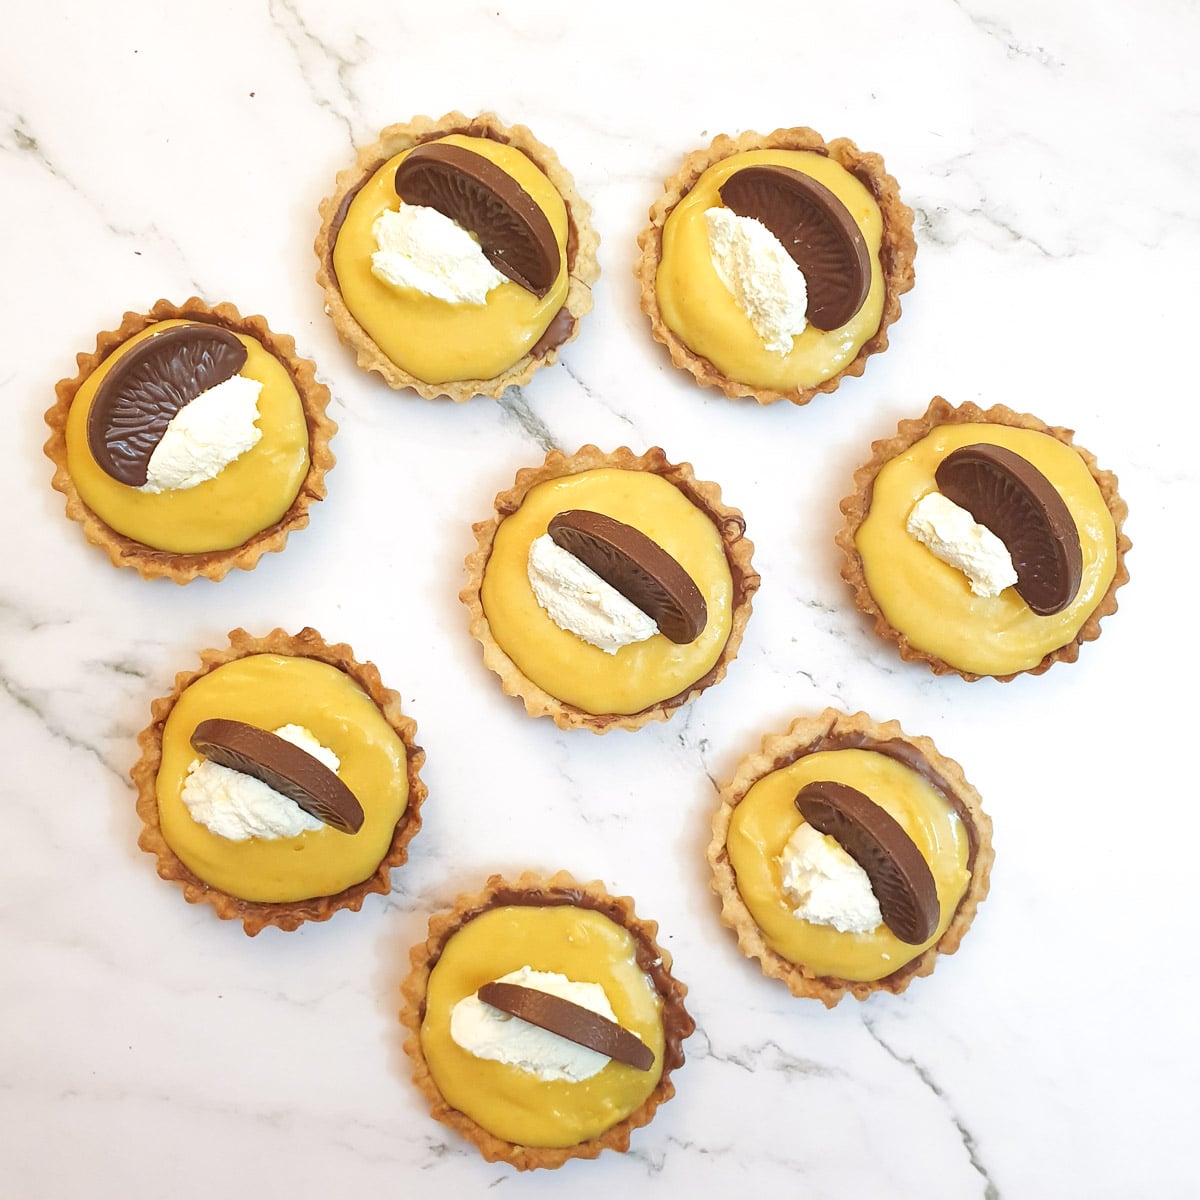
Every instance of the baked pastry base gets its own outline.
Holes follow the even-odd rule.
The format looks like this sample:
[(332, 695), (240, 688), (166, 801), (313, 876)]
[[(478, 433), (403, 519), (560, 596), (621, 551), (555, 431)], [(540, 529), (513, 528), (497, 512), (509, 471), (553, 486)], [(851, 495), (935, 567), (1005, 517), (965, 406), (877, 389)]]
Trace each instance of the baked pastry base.
[[(485, 665), (499, 676), (504, 694), (521, 698), (530, 717), (550, 716), (560, 729), (586, 728), (599, 735), (613, 729), (635, 730), (653, 722), (667, 720), (676, 710), (722, 679), (736, 655), (751, 612), (753, 593), (759, 588), (760, 576), (751, 569), (753, 545), (745, 536), (745, 524), (741, 512), (722, 503), (718, 485), (696, 480), (690, 463), (671, 464), (658, 446), (637, 457), (627, 446), (607, 454), (590, 443), (571, 456), (552, 450), (541, 467), (520, 469), (513, 486), (497, 495), (493, 518), (473, 525), (477, 545), (466, 559), (468, 582), (459, 595), (469, 612), (469, 632), (482, 645)], [(505, 518), (517, 511), (531, 490), (542, 482), (602, 467), (652, 472), (670, 481), (710, 518), (720, 532), (733, 579), (734, 603), (729, 637), (715, 665), (685, 690), (634, 714), (592, 714), (556, 698), (528, 678), (494, 639), (483, 607), (480, 590), (498, 529)]]
[[(326, 308), (340, 340), (355, 352), (358, 367), (378, 373), (392, 389), (410, 388), (425, 398), (447, 397), (460, 403), (480, 394), (498, 399), (508, 387), (526, 383), (539, 368), (557, 362), (559, 346), (577, 337), (580, 319), (593, 307), (591, 288), (601, 274), (597, 256), (599, 237), (590, 223), (591, 207), (578, 193), (572, 176), (562, 165), (555, 152), (537, 140), (525, 125), (505, 126), (494, 113), (486, 112), (472, 118), (456, 110), (436, 120), (423, 116), (386, 127), (376, 142), (359, 150), (355, 164), (337, 174), (334, 192), (320, 203), (321, 226), (314, 245), (319, 264), (316, 279), (324, 290)], [(526, 354), (504, 372), (494, 378), (430, 383), (406, 372), (391, 360), (353, 316), (342, 297), (333, 261), (335, 242), (350, 201), (384, 162), (415, 145), (455, 133), (504, 142), (523, 152), (549, 179), (565, 202), (568, 219), (567, 259), (569, 282), (564, 306), (573, 326), (560, 342), (543, 354)]]
[[(706, 855), (713, 873), (712, 887), (721, 900), (721, 922), (735, 932), (741, 953), (758, 960), (764, 975), (784, 981), (794, 996), (815, 998), (831, 1009), (848, 993), (860, 1001), (879, 991), (900, 994), (915, 978), (931, 974), (940, 955), (955, 952), (989, 889), (994, 852), (991, 843), (992, 824), (975, 789), (967, 782), (958, 763), (939, 754), (930, 738), (907, 736), (897, 722), (876, 723), (864, 713), (849, 715), (829, 707), (815, 718), (796, 718), (785, 734), (764, 736), (759, 749), (740, 762), (731, 781), (720, 790), (720, 806), (713, 819), (713, 835)], [(758, 780), (806, 755), (825, 749), (870, 748), (897, 741), (914, 750), (931, 770), (931, 781), (952, 802), (968, 833), (970, 882), (947, 928), (938, 941), (895, 972), (873, 982), (818, 975), (802, 964), (789, 961), (769, 946), (742, 899), (727, 851), (727, 838), (734, 809)]]
[[(1073, 430), (1048, 425), (1030, 414), (1022, 414), (999, 404), (984, 410), (970, 401), (955, 408), (941, 396), (935, 396), (923, 417), (900, 421), (896, 435), (872, 443), (872, 459), (854, 472), (855, 493), (842, 501), (840, 507), (847, 520), (834, 539), (846, 557), (839, 573), (854, 590), (856, 608), (872, 618), (876, 635), (895, 644), (904, 661), (925, 663), (936, 675), (955, 673), (971, 683), (985, 677), (1006, 683), (1023, 674), (1040, 675), (1057, 662), (1075, 662), (1083, 643), (1100, 637), (1100, 620), (1117, 610), (1116, 592), (1129, 578), (1124, 556), (1132, 545), (1122, 528), (1129, 509), (1118, 493), (1116, 475), (1099, 468), (1093, 455), (1073, 442)], [(1071, 641), (1045, 655), (1035, 666), (1009, 674), (986, 676), (959, 668), (911, 644), (903, 632), (893, 627), (882, 613), (867, 585), (862, 558), (856, 546), (857, 532), (870, 511), (874, 479), (887, 462), (916, 444), (938, 426), (978, 422), (1003, 425), (1044, 433), (1077, 451), (1098, 487), (1112, 517), (1116, 535), (1116, 571), (1107, 591)]]
[[(325, 921), (342, 908), (358, 912), (368, 894), (390, 892), (390, 870), (407, 862), (407, 847), (422, 825), (420, 809), (428, 791), (418, 775), (426, 754), (415, 742), (416, 723), (402, 713), (399, 693), (384, 687), (375, 664), (357, 662), (349, 645), (326, 643), (316, 631), (308, 626), (293, 636), (278, 628), (262, 637), (253, 637), (242, 629), (232, 630), (228, 649), (202, 651), (200, 669), (177, 673), (172, 693), (151, 703), (151, 724), (137, 735), (142, 754), (130, 772), (137, 791), (136, 810), (144, 825), (137, 842), (141, 849), (156, 856), (158, 876), (180, 886), (188, 903), (209, 903), (222, 920), (241, 920), (245, 934), (252, 937), (269, 925), (292, 932), (306, 921)], [(207, 884), (184, 865), (168, 844), (160, 828), (156, 783), (162, 756), (163, 729), (176, 702), (190, 685), (225, 663), (256, 654), (273, 654), (314, 659), (339, 668), (364, 690), (406, 747), (409, 798), (386, 854), (370, 877), (334, 895), (289, 902), (257, 902), (244, 900)]]
[[(94, 352), (77, 354), (78, 374), (56, 384), (56, 402), (44, 415), (52, 432), (43, 449), (56, 466), (51, 486), (66, 496), (66, 516), (82, 524), (87, 540), (105, 551), (114, 566), (134, 568), (144, 578), (168, 578), (181, 585), (201, 576), (219, 581), (232, 569), (252, 570), (263, 554), (282, 550), (290, 533), (307, 525), (309, 505), (326, 497), (324, 475), (336, 462), (328, 445), (338, 426), (325, 415), (331, 393), (315, 378), (315, 364), (297, 355), (293, 338), (272, 332), (263, 316), (242, 316), (232, 304), (224, 303), (211, 307), (195, 296), (180, 305), (161, 299), (145, 314), (126, 312), (119, 329), (98, 333)], [(66, 424), (78, 389), (112, 352), (151, 324), (172, 319), (185, 319), (213, 324), (256, 339), (284, 365), (300, 397), (309, 433), (309, 468), (291, 505), (278, 521), (258, 532), (245, 543), (230, 549), (187, 554), (158, 550), (116, 531), (94, 512), (80, 498), (67, 466)]]
[[(845, 377), (862, 375), (868, 357), (888, 348), (887, 328), (901, 316), (900, 296), (913, 287), (916, 244), (913, 234), (913, 212), (900, 200), (898, 183), (885, 169), (881, 155), (860, 151), (852, 141), (842, 138), (827, 142), (810, 127), (780, 128), (765, 136), (749, 130), (734, 138), (719, 134), (708, 148), (688, 153), (678, 171), (667, 179), (663, 196), (649, 209), (650, 224), (637, 238), (641, 253), (634, 272), (641, 285), (640, 307), (650, 319), (653, 338), (668, 348), (673, 365), (691, 373), (701, 386), (718, 388), (729, 398), (751, 397), (764, 405), (783, 399), (802, 406), (818, 394), (833, 392)], [(663, 228), (671, 212), (709, 167), (735, 154), (758, 149), (815, 151), (831, 157), (869, 189), (879, 206), (883, 222), (880, 262), (884, 277), (885, 297), (879, 327), (850, 363), (839, 372), (815, 385), (784, 390), (757, 387), (728, 377), (704, 357), (693, 352), (664, 321), (657, 299), (656, 278), (662, 252)]]
[[(632, 1131), (649, 1123), (660, 1105), (675, 1096), (670, 1074), (684, 1063), (682, 1043), (696, 1028), (683, 1004), (688, 989), (671, 975), (672, 956), (656, 943), (657, 923), (636, 918), (632, 898), (610, 896), (599, 881), (580, 883), (564, 871), (547, 878), (535, 872), (525, 872), (512, 884), (498, 875), (490, 876), (481, 892), (459, 894), (451, 911), (430, 917), (427, 940), (410, 950), (411, 969), (402, 986), (401, 1024), (410, 1030), (403, 1047), (413, 1062), (413, 1080), (429, 1101), (432, 1116), (476, 1145), (487, 1162), (503, 1161), (521, 1170), (559, 1167), (573, 1158), (594, 1159), (604, 1150), (627, 1151)], [(520, 902), (541, 905), (566, 905), (595, 909), (629, 931), (639, 946), (639, 962), (653, 978), (663, 1001), (664, 1042), (661, 1077), (653, 1091), (637, 1109), (595, 1138), (565, 1148), (521, 1146), (497, 1137), (444, 1099), (425, 1058), (420, 1036), (429, 977), (450, 937), (487, 909), (515, 902)]]

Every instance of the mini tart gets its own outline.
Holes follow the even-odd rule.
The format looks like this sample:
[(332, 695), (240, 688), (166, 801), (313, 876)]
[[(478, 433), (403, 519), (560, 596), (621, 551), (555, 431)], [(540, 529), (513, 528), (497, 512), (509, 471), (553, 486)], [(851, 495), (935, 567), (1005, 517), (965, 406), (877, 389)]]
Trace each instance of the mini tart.
[[(338, 426), (324, 414), (330, 398), (329, 390), (316, 380), (314, 363), (297, 355), (293, 338), (272, 332), (263, 316), (243, 316), (227, 302), (210, 307), (196, 297), (180, 305), (161, 299), (145, 315), (127, 311), (119, 328), (98, 334), (94, 352), (77, 354), (78, 374), (56, 384), (57, 401), (44, 415), (52, 433), (43, 450), (56, 466), (52, 486), (66, 496), (66, 516), (82, 524), (87, 540), (105, 550), (114, 566), (133, 567), (144, 578), (166, 577), (181, 585), (201, 576), (220, 581), (232, 568), (252, 570), (264, 553), (282, 550), (290, 533), (309, 524), (309, 505), (326, 497), (325, 474), (336, 462), (328, 445)], [(185, 490), (149, 495), (109, 477), (97, 464), (86, 443), (86, 418), (98, 371), (106, 371), (125, 345), (152, 326), (171, 321), (201, 322), (226, 328), (242, 339), (260, 364), (264, 383), (258, 424), (264, 433), (258, 444), (224, 469), (217, 477)], [(243, 374), (261, 370), (248, 362)]]
[[(552, 450), (541, 467), (520, 469), (513, 486), (497, 495), (493, 518), (473, 525), (477, 545), (465, 562), (470, 580), (459, 596), (470, 612), (470, 632), (483, 646), (485, 665), (499, 676), (504, 693), (521, 698), (530, 716), (550, 716), (561, 729), (586, 728), (601, 734), (615, 728), (633, 730), (668, 717), (708, 687), (720, 681), (738, 650), (760, 579), (750, 565), (753, 551), (741, 512), (722, 503), (718, 485), (696, 480), (690, 464), (671, 464), (657, 446), (636, 457), (627, 446), (608, 454), (589, 444), (570, 456)], [(557, 512), (572, 508), (593, 509), (635, 526), (665, 548), (692, 574), (708, 604), (708, 623), (695, 642), (679, 647), (660, 634), (609, 654), (560, 628), (539, 606), (527, 578), (528, 547)], [(632, 494), (616, 494), (630, 480), (620, 472), (635, 474)]]
[[(348, 645), (326, 643), (315, 630), (306, 627), (293, 636), (278, 628), (260, 639), (234, 629), (228, 649), (202, 651), (200, 669), (177, 673), (172, 694), (152, 702), (152, 723), (137, 736), (142, 755), (130, 772), (137, 789), (137, 812), (144, 825), (137, 845), (157, 858), (158, 876), (181, 886), (188, 903), (208, 902), (220, 918), (241, 920), (247, 936), (271, 925), (290, 932), (306, 921), (325, 921), (340, 909), (360, 910), (366, 895), (390, 891), (390, 870), (406, 862), (408, 844), (421, 827), (421, 806), (428, 792), (418, 774), (426, 755), (415, 742), (416, 724), (401, 711), (399, 694), (383, 685), (375, 665), (356, 661)], [(351, 836), (326, 826), (293, 838), (228, 841), (192, 820), (180, 797), (188, 765), (196, 756), (188, 741), (200, 719), (226, 716), (272, 729), (292, 721), (308, 728), (342, 759), (338, 774), (350, 785), (366, 814), (363, 828)], [(326, 893), (321, 881), (338, 880)], [(218, 878), (223, 888), (198, 872)]]
[[(411, 970), (402, 987), (401, 1023), (410, 1031), (403, 1047), (414, 1063), (413, 1080), (429, 1100), (433, 1117), (475, 1144), (487, 1161), (505, 1161), (520, 1170), (556, 1168), (572, 1158), (595, 1158), (605, 1149), (627, 1151), (632, 1130), (647, 1124), (675, 1091), (670, 1075), (685, 1062), (681, 1044), (696, 1028), (683, 1003), (687, 988), (671, 975), (672, 956), (656, 943), (657, 924), (637, 918), (631, 898), (610, 896), (599, 882), (579, 883), (565, 871), (548, 878), (527, 871), (513, 883), (493, 874), (482, 891), (457, 897), (452, 911), (432, 916), (426, 941), (410, 950)], [(452, 1006), (488, 981), (525, 966), (603, 985), (619, 1020), (655, 1051), (655, 1065), (646, 1073), (613, 1061), (596, 1075), (580, 1082), (544, 1081), (513, 1066), (477, 1058), (451, 1040), (448, 1029)]]
[[(797, 718), (785, 734), (764, 736), (759, 750), (745, 758), (721, 793), (707, 856), (713, 872), (712, 888), (722, 900), (721, 922), (735, 932), (742, 954), (759, 960), (764, 975), (782, 980), (796, 996), (816, 998), (831, 1008), (847, 993), (860, 1000), (878, 991), (902, 993), (914, 978), (932, 973), (938, 956), (956, 951), (988, 889), (992, 862), (991, 821), (957, 763), (941, 755), (929, 738), (906, 736), (896, 721), (878, 724), (862, 713), (850, 715), (828, 708), (816, 718)], [(942, 914), (933, 936), (922, 946), (908, 946), (883, 926), (868, 934), (842, 933), (795, 917), (781, 888), (778, 854), (803, 819), (794, 805), (795, 794), (806, 783), (828, 778), (857, 787), (894, 815), (918, 845), (934, 873)]]
[[(1082, 643), (1099, 638), (1101, 619), (1117, 610), (1116, 591), (1130, 578), (1123, 559), (1132, 542), (1121, 531), (1128, 509), (1118, 493), (1116, 475), (1100, 469), (1091, 453), (1073, 443), (1073, 432), (999, 405), (985, 410), (969, 402), (956, 408), (936, 396), (922, 418), (900, 421), (896, 436), (872, 443), (872, 459), (854, 473), (855, 493), (840, 503), (846, 522), (835, 539), (846, 556), (840, 573), (854, 590), (856, 606), (874, 620), (875, 633), (896, 645), (903, 660), (926, 663), (936, 674), (954, 673), (971, 682), (987, 676), (1006, 683), (1020, 674), (1041, 675), (1057, 661), (1075, 662)], [(972, 595), (964, 574), (942, 562), (905, 531), (911, 505), (937, 486), (933, 476), (940, 459), (961, 445), (979, 442), (1002, 444), (1028, 458), (1056, 486), (1074, 517), (1083, 552), (1083, 578), (1075, 599), (1061, 613), (1038, 617), (1010, 587), (992, 600)]]
[[(599, 277), (598, 236), (590, 224), (591, 210), (553, 150), (540, 143), (525, 126), (506, 126), (491, 112), (472, 118), (456, 111), (435, 120), (423, 116), (384, 128), (375, 144), (359, 150), (355, 164), (337, 174), (334, 192), (320, 204), (321, 226), (314, 247), (319, 263), (316, 279), (324, 290), (326, 307), (341, 341), (356, 353), (359, 368), (378, 372), (392, 389), (410, 388), (425, 398), (444, 396), (460, 402), (479, 394), (498, 398), (508, 386), (525, 384), (539, 368), (557, 361), (559, 347), (577, 337), (580, 318), (593, 308), (591, 288)], [(556, 192), (565, 212), (547, 213), (553, 226), (557, 218), (562, 266), (556, 286), (540, 301), (512, 282), (500, 285), (476, 313), (454, 312), (455, 307), (416, 293), (407, 298), (371, 275), (368, 243), (371, 227), (380, 212), (400, 207), (392, 181), (399, 157), (416, 145), (449, 137), (482, 154), (519, 152), (528, 161), (515, 166), (535, 169), (532, 182)], [(407, 343), (393, 358), (377, 341), (378, 329), (396, 325), (420, 332), (411, 341), (425, 352), (485, 343), (491, 338), (506, 337), (515, 348), (512, 355), (492, 353), (494, 370), (485, 377), (472, 377), (468, 365), (420, 368), (428, 378), (395, 360), (414, 353)], [(348, 303), (334, 258), (339, 256), (347, 287), (354, 286), (361, 300)], [(338, 240), (345, 228), (361, 246), (338, 255)], [(374, 322), (363, 313), (364, 304), (375, 313)], [(376, 323), (375, 335), (364, 326)]]
[[(634, 272), (641, 284), (641, 309), (649, 316), (653, 338), (667, 347), (674, 365), (691, 373), (701, 386), (718, 388), (729, 398), (752, 397), (765, 406), (782, 398), (803, 406), (819, 393), (834, 391), (844, 377), (862, 375), (867, 358), (888, 348), (887, 328), (901, 316), (900, 296), (914, 285), (913, 213), (900, 199), (897, 181), (886, 172), (879, 154), (862, 152), (847, 138), (826, 143), (812, 128), (796, 127), (763, 135), (748, 131), (735, 138), (720, 134), (708, 148), (687, 154), (680, 169), (666, 181), (664, 195), (650, 207), (650, 225), (638, 237), (641, 253)], [(696, 238), (689, 238), (691, 266), (681, 277), (678, 300), (666, 300), (659, 287), (671, 288), (672, 242), (684, 240), (670, 223), (678, 207), (699, 186), (695, 201), (704, 197), (701, 209), (721, 203), (716, 187), (741, 166), (762, 162), (788, 166), (817, 176), (837, 193), (864, 231), (873, 261), (872, 283), (864, 306), (844, 327), (824, 333), (808, 326), (785, 359), (766, 350), (713, 269), (706, 249), (701, 255)], [(691, 333), (689, 344), (679, 327), (690, 319), (694, 326), (702, 313), (706, 322), (719, 315), (720, 326)], [(677, 228), (685, 229), (684, 206), (677, 219)], [(722, 367), (713, 358), (729, 360)]]

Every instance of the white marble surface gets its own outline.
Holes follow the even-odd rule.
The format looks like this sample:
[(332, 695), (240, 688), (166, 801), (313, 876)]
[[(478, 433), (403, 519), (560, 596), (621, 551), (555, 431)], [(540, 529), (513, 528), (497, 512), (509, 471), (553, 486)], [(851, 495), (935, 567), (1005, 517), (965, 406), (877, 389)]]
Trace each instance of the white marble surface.
[[(1191, 360), (1198, 251), (1200, 10), (1181, 2), (742, 3), (722, 17), (583, 5), (274, 0), (177, 5), (13, 1), (0, 40), (0, 387), (10, 455), (2, 476), (0, 970), (0, 1192), (9, 1196), (718, 1195), (742, 1188), (815, 1197), (1185, 1197), (1200, 1194), (1194, 1145), (1196, 772), (1190, 764), (1193, 623), (1196, 388)], [(231, 628), (282, 625), (349, 641), (403, 694), (428, 753), (426, 823), (391, 893), (323, 925), (250, 939), (161, 881), (140, 851), (128, 773), (151, 700)], [(493, 872), (531, 867), (601, 878), (659, 921), (698, 1023), (674, 1099), (624, 1154), (527, 1177), (488, 1163), (429, 1117), (401, 1049), (397, 988), (430, 911)], [(744, 510), (764, 581), (742, 651), (725, 682), (666, 725), (600, 739), (529, 720), (483, 667), (456, 598), (474, 521), (520, 467), (585, 442), (665, 447)], [(519, 394), (455, 406), (395, 393), (358, 371), (324, 317), (311, 248), (317, 204), (358, 145), (389, 122), (459, 108), (526, 123), (557, 150), (594, 206), (604, 273), (580, 339)], [(830, 703), (898, 720), (962, 762), (996, 821), (994, 887), (961, 951), (906, 993), (826, 1011), (764, 978), (719, 926), (702, 854), (719, 783), (761, 736)], [(1120, 609), (1077, 664), (1005, 685), (934, 678), (873, 639), (838, 576), (837, 504), (867, 446), (940, 392), (955, 401), (1004, 402), (1069, 427), (1121, 481), (1134, 547)], [(41, 447), (54, 383), (123, 311), (194, 294), (264, 314), (315, 359), (334, 394), (337, 466), (310, 527), (252, 573), (180, 588), (116, 570), (64, 518)], [(635, 237), (664, 176), (715, 133), (802, 123), (882, 152), (917, 215), (917, 280), (887, 352), (832, 397), (762, 410), (697, 389), (649, 338), (631, 274)]]

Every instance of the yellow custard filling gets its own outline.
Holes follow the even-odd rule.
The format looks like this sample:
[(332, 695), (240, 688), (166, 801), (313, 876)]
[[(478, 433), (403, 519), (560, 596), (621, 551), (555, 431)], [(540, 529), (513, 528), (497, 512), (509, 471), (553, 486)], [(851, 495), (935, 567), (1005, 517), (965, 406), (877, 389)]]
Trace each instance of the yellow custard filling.
[[(547, 481), (530, 490), (518, 511), (505, 519), (498, 529), (481, 590), (483, 607), (494, 639), (529, 679), (558, 699), (592, 714), (632, 714), (682, 692), (712, 669), (728, 639), (732, 622), (733, 582), (720, 533), (707, 515), (666, 479), (650, 472), (602, 468)], [(679, 646), (661, 633), (608, 654), (560, 627), (540, 608), (529, 582), (527, 566), (530, 543), (546, 532), (549, 521), (560, 511), (579, 508), (601, 512), (639, 529), (671, 554), (690, 574), (707, 602), (708, 622), (696, 641)]]
[[(755, 150), (734, 155), (711, 166), (668, 216), (663, 229), (661, 259), (656, 278), (657, 299), (664, 321), (692, 352), (708, 359), (727, 378), (758, 387), (786, 390), (816, 385), (846, 368), (879, 327), (885, 299), (885, 281), (879, 257), (883, 228), (881, 212), (870, 190), (831, 157), (809, 151)], [(845, 326), (824, 332), (808, 324), (786, 355), (768, 350), (750, 321), (720, 279), (713, 264), (704, 212), (711, 207), (722, 207), (718, 189), (732, 173), (751, 164), (775, 164), (801, 171), (825, 185), (841, 200), (862, 231), (872, 263), (872, 281), (864, 304)]]
[(423, 294), (415, 289), (394, 287), (371, 274), (372, 255), (378, 248), (372, 227), (384, 210), (398, 210), (402, 204), (394, 189), (395, 170), (408, 152), (398, 154), (379, 167), (350, 203), (334, 247), (333, 261), (341, 294), (352, 315), (388, 358), (407, 373), (427, 383), (495, 378), (530, 352), (566, 299), (568, 287), (567, 243), (568, 219), (564, 200), (544, 173), (521, 150), (494, 140), (453, 134), (439, 140), (469, 149), (492, 161), (520, 184), (547, 216), (559, 247), (561, 266), (556, 282), (541, 300), (512, 280), (491, 289), (484, 305), (455, 304)]
[[(264, 654), (233, 660), (195, 681), (180, 695), (163, 729), (161, 763), (156, 784), (161, 831), (173, 851), (196, 876), (224, 892), (254, 902), (286, 902), (336, 894), (370, 876), (388, 851), (397, 823), (408, 804), (407, 754), (403, 742), (366, 693), (348, 675), (333, 666), (311, 659)], [(199, 756), (190, 745), (190, 736), (201, 720), (225, 717), (273, 730), (292, 722), (307, 729), (340, 759), (338, 774), (360, 802), (366, 819), (357, 834), (346, 834), (326, 825), (293, 838), (232, 840), (218, 836), (191, 818), (181, 796), (190, 763)]]
[[(451, 936), (429, 978), (420, 1042), (432, 1076), (446, 1101), (496, 1136), (519, 1145), (566, 1148), (599, 1135), (635, 1111), (655, 1089), (662, 1072), (663, 1034), (662, 999), (636, 960), (636, 943), (630, 932), (599, 912), (581, 907), (511, 905), (489, 909)], [(476, 1057), (459, 1046), (449, 1035), (452, 1007), (481, 986), (527, 964), (537, 971), (557, 972), (574, 981), (601, 984), (620, 1024), (637, 1035), (655, 1054), (655, 1064), (646, 1072), (611, 1060), (598, 1074), (579, 1082), (544, 1080), (518, 1067)]]
[[(874, 480), (870, 510), (855, 536), (868, 588), (888, 623), (913, 645), (959, 669), (983, 675), (1003, 675), (1033, 668), (1049, 653), (1072, 641), (1113, 580), (1117, 563), (1116, 534), (1112, 514), (1081, 455), (1049, 434), (997, 424), (968, 423), (939, 426), (908, 450), (886, 463)], [(1063, 611), (1043, 617), (1034, 613), (1012, 587), (991, 599), (973, 595), (965, 575), (937, 558), (904, 529), (912, 505), (936, 487), (934, 473), (941, 460), (955, 448), (977, 442), (1000, 445), (1020, 454), (1052, 482), (1068, 506), (1080, 536), (1083, 565), (1081, 584), (1075, 599)]]
[(217, 476), (190, 488), (149, 494), (115, 480), (96, 463), (88, 446), (87, 423), (91, 404), (102, 379), (130, 349), (159, 330), (189, 322), (172, 319), (153, 324), (118, 347), (81, 385), (73, 401), (66, 428), (68, 470), (83, 502), (114, 530), (149, 547), (173, 553), (188, 554), (236, 548), (279, 520), (289, 510), (309, 469), (309, 435), (301, 399), (285, 365), (255, 339), (238, 333), (249, 354), (240, 374), (262, 383), (256, 424), (263, 434), (257, 444), (221, 470)]
[[(806, 967), (816, 973), (856, 981), (881, 980), (915, 958), (944, 934), (970, 881), (968, 834), (955, 808), (917, 772), (881, 752), (855, 749), (814, 752), (760, 779), (733, 810), (727, 841), (729, 861), (734, 870), (739, 894), (770, 947), (789, 961)], [(881, 806), (902, 825), (928, 862), (936, 883), (941, 915), (933, 937), (919, 946), (901, 942), (884, 924), (865, 934), (846, 933), (796, 917), (782, 888), (779, 855), (803, 819), (793, 802), (798, 791), (809, 782), (831, 780), (855, 787)]]

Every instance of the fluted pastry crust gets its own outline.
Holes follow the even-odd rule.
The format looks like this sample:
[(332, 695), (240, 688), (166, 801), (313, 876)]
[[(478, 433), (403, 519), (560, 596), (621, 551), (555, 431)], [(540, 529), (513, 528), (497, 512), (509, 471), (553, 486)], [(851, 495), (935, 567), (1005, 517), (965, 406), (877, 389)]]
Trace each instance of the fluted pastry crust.
[[(194, 296), (181, 305), (162, 299), (146, 313), (126, 312), (118, 329), (98, 333), (94, 352), (77, 354), (78, 375), (56, 384), (56, 402), (44, 415), (52, 432), (43, 449), (56, 466), (51, 486), (66, 496), (66, 516), (82, 525), (87, 540), (105, 551), (114, 566), (134, 568), (144, 578), (168, 578), (181, 585), (201, 576), (219, 581), (232, 569), (252, 570), (264, 554), (282, 550), (290, 533), (308, 525), (310, 505), (326, 497), (325, 474), (336, 463), (329, 444), (338, 426), (325, 414), (331, 393), (316, 379), (314, 363), (297, 355), (293, 338), (272, 332), (263, 316), (244, 316), (229, 302), (211, 306)], [(196, 553), (174, 553), (145, 545), (112, 528), (82, 500), (68, 469), (66, 427), (74, 398), (80, 387), (111, 353), (153, 323), (180, 318), (214, 324), (257, 340), (284, 365), (299, 395), (308, 429), (309, 468), (291, 505), (279, 519), (237, 547)]]

